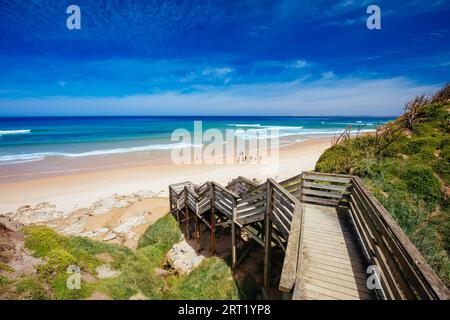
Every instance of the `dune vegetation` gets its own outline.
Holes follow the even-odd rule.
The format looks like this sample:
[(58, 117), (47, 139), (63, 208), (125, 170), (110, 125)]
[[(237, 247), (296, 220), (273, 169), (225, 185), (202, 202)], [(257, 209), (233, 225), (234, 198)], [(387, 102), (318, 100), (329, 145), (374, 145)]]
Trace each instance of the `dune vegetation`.
[[(34, 226), (26, 227), (21, 230), (25, 237), (25, 247), (36, 257), (42, 260), (35, 274), (16, 277), (0, 276), (0, 299), (84, 299), (95, 296), (103, 298), (120, 299), (129, 299), (135, 297), (142, 299), (240, 299), (238, 285), (226, 261), (217, 257), (206, 258), (194, 271), (186, 275), (180, 275), (168, 268), (162, 277), (161, 272), (165, 266), (165, 255), (175, 242), (181, 241), (181, 231), (172, 215), (168, 214), (147, 229), (140, 239), (138, 248), (134, 250), (85, 238), (62, 236), (46, 226)], [(67, 288), (66, 281), (71, 274), (67, 272), (67, 268), (74, 264), (81, 268), (81, 290), (72, 290)], [(105, 278), (98, 277), (98, 269), (105, 266), (117, 274), (117, 276)], [(7, 264), (1, 264), (5, 270)]]
[(450, 263), (449, 258), (450, 236), (450, 121), (449, 113), (450, 105), (450, 84), (431, 97), (421, 96), (415, 98), (406, 104), (404, 114), (395, 120), (379, 128), (374, 135), (363, 135), (351, 136), (349, 131), (334, 140), (333, 146), (324, 152), (316, 165), (316, 171), (357, 175), (363, 178), (369, 188), (390, 213), (403, 230), (423, 255), (434, 270), (449, 287), (450, 283)]

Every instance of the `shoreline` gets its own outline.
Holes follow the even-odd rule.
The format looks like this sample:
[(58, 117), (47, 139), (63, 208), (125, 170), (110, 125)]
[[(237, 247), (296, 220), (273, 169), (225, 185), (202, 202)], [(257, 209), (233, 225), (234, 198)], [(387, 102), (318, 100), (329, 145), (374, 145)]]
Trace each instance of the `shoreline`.
[[(301, 171), (314, 169), (315, 163), (323, 152), (331, 146), (331, 137), (311, 139), (280, 147), (279, 154), (279, 169), (273, 174), (265, 174), (261, 172), (261, 165), (257, 163), (222, 165), (193, 164), (189, 165), (164, 164), (159, 162), (151, 164), (139, 161), (139, 155), (135, 159), (136, 165), (130, 165), (129, 161), (125, 166), (96, 168), (95, 170), (59, 175), (53, 175), (31, 179), (0, 183), (0, 214), (12, 212), (25, 205), (34, 206), (40, 203), (48, 202), (65, 213), (90, 206), (99, 199), (110, 197), (114, 195), (126, 195), (140, 192), (154, 196), (167, 196), (168, 185), (186, 180), (190, 180), (195, 183), (201, 183), (208, 180), (215, 180), (219, 183), (223, 184), (240, 175), (249, 178), (255, 178), (261, 181), (269, 177), (279, 180), (300, 173)], [(99, 161), (98, 157), (87, 162)]]

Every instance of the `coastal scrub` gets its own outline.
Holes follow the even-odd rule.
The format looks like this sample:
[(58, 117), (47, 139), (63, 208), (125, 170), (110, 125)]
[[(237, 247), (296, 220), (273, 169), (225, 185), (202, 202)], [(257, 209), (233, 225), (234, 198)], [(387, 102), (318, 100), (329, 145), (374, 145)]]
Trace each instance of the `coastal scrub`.
[(316, 170), (322, 172), (359, 175), (378, 199), (389, 212), (447, 286), (450, 286), (450, 262), (449, 258), (450, 236), (450, 134), (449, 104), (450, 84), (432, 98), (419, 97), (412, 100), (405, 108), (405, 113), (396, 120), (380, 128), (375, 135), (365, 135), (344, 139), (323, 153), (316, 165)]

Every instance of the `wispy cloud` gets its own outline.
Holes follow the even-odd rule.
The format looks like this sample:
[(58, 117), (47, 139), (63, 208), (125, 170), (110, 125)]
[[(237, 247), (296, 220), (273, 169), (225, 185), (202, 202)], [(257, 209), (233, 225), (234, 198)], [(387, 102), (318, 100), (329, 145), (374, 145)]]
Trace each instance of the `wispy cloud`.
[(12, 99), (4, 99), (0, 100), (3, 115), (15, 115), (18, 109), (31, 115), (35, 114), (56, 115), (140, 115), (395, 115), (400, 113), (405, 102), (415, 95), (432, 92), (438, 89), (440, 85), (424, 86), (403, 78), (382, 79), (372, 80), (357, 78), (347, 79), (328, 79), (306, 84), (296, 82), (242, 85), (231, 86), (226, 89), (217, 90), (213, 87), (204, 87), (201, 91), (189, 93), (171, 92), (149, 95), (137, 95), (122, 97), (78, 97), (55, 97)]
[(335, 75), (333, 71), (329, 71), (327, 72), (323, 72), (322, 74), (322, 78), (325, 79), (330, 79), (335, 77)]
[(366, 9), (371, 1), (342, 0), (332, 2), (324, 0), (232, 1), (215, 0), (205, 1), (158, 0), (154, 1), (81, 1), (82, 29), (72, 33), (65, 26), (67, 2), (53, 0), (44, 5), (39, 0), (21, 1), (0, 0), (0, 71), (0, 114), (54, 114), (67, 113), (124, 114), (183, 113), (240, 114), (265, 114), (352, 113), (394, 113), (413, 95), (448, 80), (450, 43), (446, 41), (449, 35), (448, 0), (412, 1), (376, 1), (382, 10), (383, 30), (371, 32), (365, 27)]

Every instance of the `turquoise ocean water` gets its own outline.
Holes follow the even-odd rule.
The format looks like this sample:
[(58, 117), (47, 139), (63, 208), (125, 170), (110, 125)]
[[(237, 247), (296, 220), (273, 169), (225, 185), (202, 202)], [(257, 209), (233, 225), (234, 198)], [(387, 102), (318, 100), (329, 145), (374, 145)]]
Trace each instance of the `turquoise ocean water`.
[[(39, 161), (46, 158), (57, 157), (65, 157), (72, 158), (111, 154), (121, 154), (131, 152), (148, 152), (152, 150), (169, 150), (177, 144), (171, 141), (171, 134), (176, 129), (181, 128), (193, 131), (195, 121), (202, 121), (203, 131), (212, 128), (217, 128), (223, 132), (227, 129), (244, 130), (253, 129), (257, 130), (270, 129), (277, 129), (282, 144), (287, 144), (312, 138), (333, 136), (343, 131), (347, 126), (351, 125), (354, 131), (367, 132), (373, 131), (380, 125), (392, 120), (391, 118), (355, 117), (167, 117), (156, 116), (152, 117), (55, 117), (23, 118), (0, 118), (0, 165), (7, 164)], [(252, 139), (252, 135), (243, 135), (248, 139)]]

